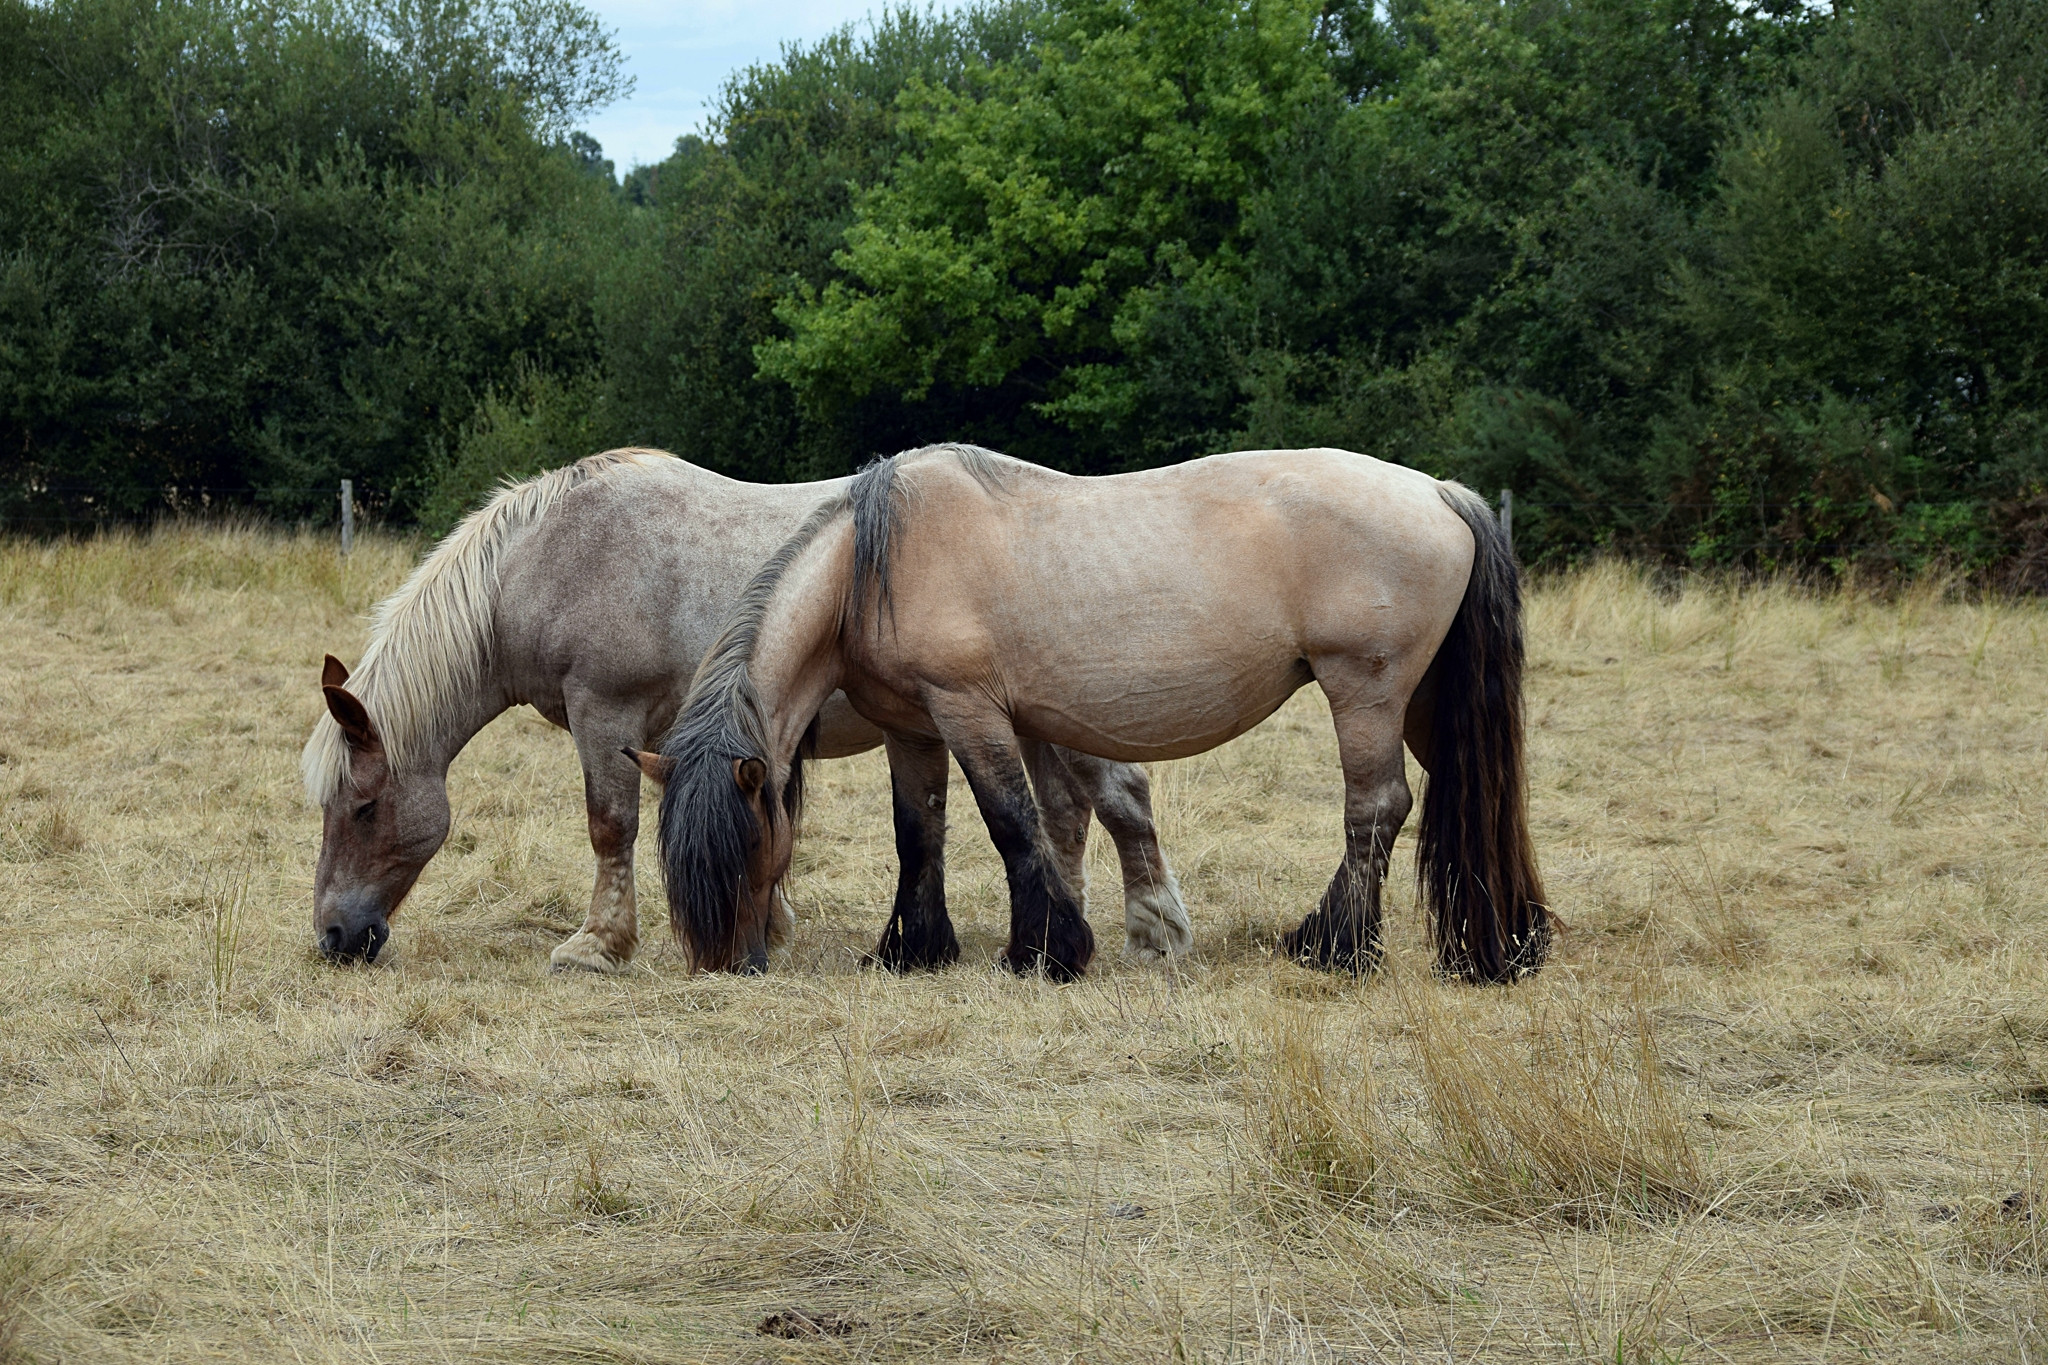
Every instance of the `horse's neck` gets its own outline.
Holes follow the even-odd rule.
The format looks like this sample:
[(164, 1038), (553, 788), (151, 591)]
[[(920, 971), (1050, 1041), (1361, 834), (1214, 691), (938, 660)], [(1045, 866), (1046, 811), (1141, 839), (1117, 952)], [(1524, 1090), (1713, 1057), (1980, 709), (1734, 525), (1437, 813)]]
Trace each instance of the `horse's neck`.
[(487, 664), (477, 680), (477, 685), (458, 698), (441, 706), (433, 717), (426, 719), (410, 747), (408, 767), (445, 776), (453, 761), (486, 725), (517, 703), (502, 680), (500, 668)]
[(445, 716), (438, 747), (443, 751), (437, 760), (443, 772), (479, 731), (516, 703), (501, 682), (496, 667), (487, 667), (474, 692)]
[(769, 727), (771, 753), (781, 761), (790, 759), (806, 729), (841, 682), (844, 669), (840, 635), (851, 570), (850, 521), (843, 537), (828, 530), (791, 565), (767, 606), (748, 672)]

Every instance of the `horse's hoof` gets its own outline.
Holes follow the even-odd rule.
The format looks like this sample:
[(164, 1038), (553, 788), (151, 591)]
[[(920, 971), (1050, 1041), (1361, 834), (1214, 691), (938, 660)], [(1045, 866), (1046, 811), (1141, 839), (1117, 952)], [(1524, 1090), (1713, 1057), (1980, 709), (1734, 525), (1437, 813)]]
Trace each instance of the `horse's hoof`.
[(934, 971), (955, 965), (959, 956), (958, 942), (948, 929), (946, 932), (898, 937), (893, 933), (885, 937), (872, 952), (863, 957), (861, 965), (883, 968), (899, 975), (921, 970)]
[(616, 956), (597, 936), (580, 931), (554, 948), (550, 955), (550, 970), (556, 972), (587, 971), (602, 974), (618, 974), (628, 969), (628, 959)]
[(864, 968), (876, 968), (900, 975), (913, 971), (917, 965), (900, 946), (878, 947), (873, 951), (863, 955), (860, 965)]
[(1085, 964), (1079, 967), (1068, 965), (1048, 955), (1037, 952), (1026, 952), (1020, 961), (1006, 946), (997, 956), (998, 965), (1019, 976), (1028, 976), (1042, 970), (1046, 979), (1056, 984), (1066, 984), (1079, 979), (1085, 969)]
[(1142, 968), (1167, 967), (1187, 957), (1187, 949), (1176, 949), (1134, 939), (1127, 939), (1122, 956), (1125, 962)]
[(1381, 964), (1384, 951), (1376, 944), (1362, 950), (1355, 946), (1331, 941), (1322, 934), (1312, 934), (1299, 927), (1282, 935), (1277, 945), (1278, 955), (1307, 968), (1359, 976), (1375, 972)]
[(1151, 964), (1190, 953), (1193, 945), (1192, 926), (1172, 877), (1169, 873), (1166, 881), (1127, 894), (1125, 909), (1126, 939), (1124, 955), (1129, 960), (1143, 964)]

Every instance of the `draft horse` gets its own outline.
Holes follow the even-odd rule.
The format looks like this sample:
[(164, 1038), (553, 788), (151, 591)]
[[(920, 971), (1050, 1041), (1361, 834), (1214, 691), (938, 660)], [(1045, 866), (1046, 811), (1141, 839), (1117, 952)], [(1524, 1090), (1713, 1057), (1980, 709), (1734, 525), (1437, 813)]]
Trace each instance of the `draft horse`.
[[(353, 675), (330, 655), (321, 682), (326, 710), (306, 745), (301, 764), (310, 798), (323, 809), (323, 834), (314, 890), (314, 942), (332, 958), (375, 958), (389, 937), (391, 918), (449, 833), (448, 767), (477, 731), (508, 708), (525, 703), (572, 734), (581, 761), (596, 877), (584, 925), (551, 952), (555, 967), (616, 971), (632, 958), (639, 940), (632, 865), (640, 811), (640, 776), (619, 749), (650, 744), (671, 725), (698, 664), (756, 570), (823, 500), (844, 500), (850, 480), (770, 487), (729, 480), (656, 450), (615, 450), (504, 488), (442, 541), (374, 614), (369, 642)], [(1142, 959), (1186, 951), (1192, 939), (1187, 916), (1155, 835), (1145, 775), (1138, 769), (1040, 745), (1027, 751), (1056, 856), (1069, 880), (1080, 879), (1091, 810), (1115, 840), (1124, 873), (1127, 950)], [(958, 953), (944, 905), (945, 769), (942, 763), (894, 769), (895, 817), (902, 868), (897, 911), (876, 953), (889, 966), (939, 965)], [(819, 755), (855, 754), (884, 742), (881, 731), (836, 697), (815, 708)]]
[(1485, 504), (1466, 488), (1361, 455), (1332, 449), (1230, 453), (1158, 470), (1099, 478), (1071, 477), (967, 445), (912, 451), (874, 464), (810, 517), (754, 577), (701, 665), (661, 754), (660, 855), (673, 927), (705, 969), (758, 962), (791, 850), (814, 716), (835, 693), (887, 734), (891, 761), (907, 772), (942, 772), (948, 750), (962, 767), (1006, 870), (1012, 911), (1006, 965), (1066, 980), (1089, 965), (1094, 940), (1033, 805), (1020, 741), (1039, 740), (1131, 762), (1198, 755), (1251, 729), (1312, 679), (1329, 699), (1345, 781), (1343, 858), (1319, 904), (1281, 943), (1307, 964), (1358, 972), (1379, 958), (1382, 885), (1392, 842), (1411, 810), (1403, 740), (1429, 775), (1418, 843), (1419, 878), (1443, 972), (1502, 983), (1539, 968), (1553, 936), (1527, 824), (1520, 593), (1511, 553)]

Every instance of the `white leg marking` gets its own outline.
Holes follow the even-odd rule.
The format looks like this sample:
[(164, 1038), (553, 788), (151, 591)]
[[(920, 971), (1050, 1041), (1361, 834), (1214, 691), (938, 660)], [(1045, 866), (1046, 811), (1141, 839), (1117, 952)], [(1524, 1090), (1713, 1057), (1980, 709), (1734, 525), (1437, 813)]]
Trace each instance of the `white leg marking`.
[(1169, 957), (1185, 955), (1192, 948), (1192, 927), (1173, 873), (1168, 869), (1163, 880), (1126, 888), (1126, 956), (1141, 963), (1153, 963)]
[(604, 868), (604, 879), (594, 892), (591, 910), (582, 929), (554, 949), (549, 957), (553, 970), (584, 970), (606, 973), (624, 972), (637, 947), (637, 908), (634, 902), (630, 863), (623, 868), (613, 867)]
[(603, 973), (617, 973), (626, 970), (628, 959), (617, 956), (604, 941), (587, 930), (581, 930), (555, 947), (550, 956), (551, 967), (556, 970), (585, 970)]

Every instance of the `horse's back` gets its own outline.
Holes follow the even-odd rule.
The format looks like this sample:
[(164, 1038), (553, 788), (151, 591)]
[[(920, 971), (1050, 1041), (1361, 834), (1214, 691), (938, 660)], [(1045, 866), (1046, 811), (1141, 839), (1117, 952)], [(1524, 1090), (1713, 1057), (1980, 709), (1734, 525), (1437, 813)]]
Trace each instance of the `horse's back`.
[(650, 459), (581, 484), (569, 493), (508, 552), (502, 571), (498, 651), (516, 692), (559, 723), (572, 692), (645, 699), (652, 712), (670, 714), (730, 609), (755, 571), (818, 504), (845, 484), (758, 485), (736, 482), (678, 459)]
[(1339, 449), (1226, 453), (1159, 469), (1095, 478), (1069, 476), (1008, 460), (999, 465), (1002, 477), (994, 486), (958, 471), (942, 476), (942, 490), (919, 478), (916, 495), (918, 536), (984, 570), (966, 579), (1023, 602), (1093, 596), (1109, 610), (1140, 613), (1150, 604), (1171, 601), (1200, 619), (1204, 602), (1259, 604), (1268, 615), (1295, 619), (1312, 636), (1307, 603), (1326, 600), (1345, 585), (1376, 600), (1410, 595), (1469, 570), (1473, 548), (1470, 530), (1445, 500), (1442, 483), (1418, 471)]
[(1238, 528), (1253, 524), (1298, 538), (1326, 528), (1353, 543), (1365, 538), (1386, 554), (1408, 554), (1430, 559), (1469, 557), (1472, 542), (1458, 515), (1444, 503), (1444, 484), (1420, 471), (1340, 448), (1230, 452), (1148, 470), (1098, 477), (1072, 476), (998, 455), (991, 461), (996, 477), (988, 480), (956, 463), (940, 461), (917, 471), (920, 503), (935, 477), (964, 504), (980, 504), (987, 515), (1039, 533), (1076, 535), (1084, 544), (1091, 525), (1105, 518), (1121, 518), (1117, 529), (1141, 541), (1171, 542), (1174, 538), (1212, 533), (1220, 519), (1227, 539), (1240, 539)]

